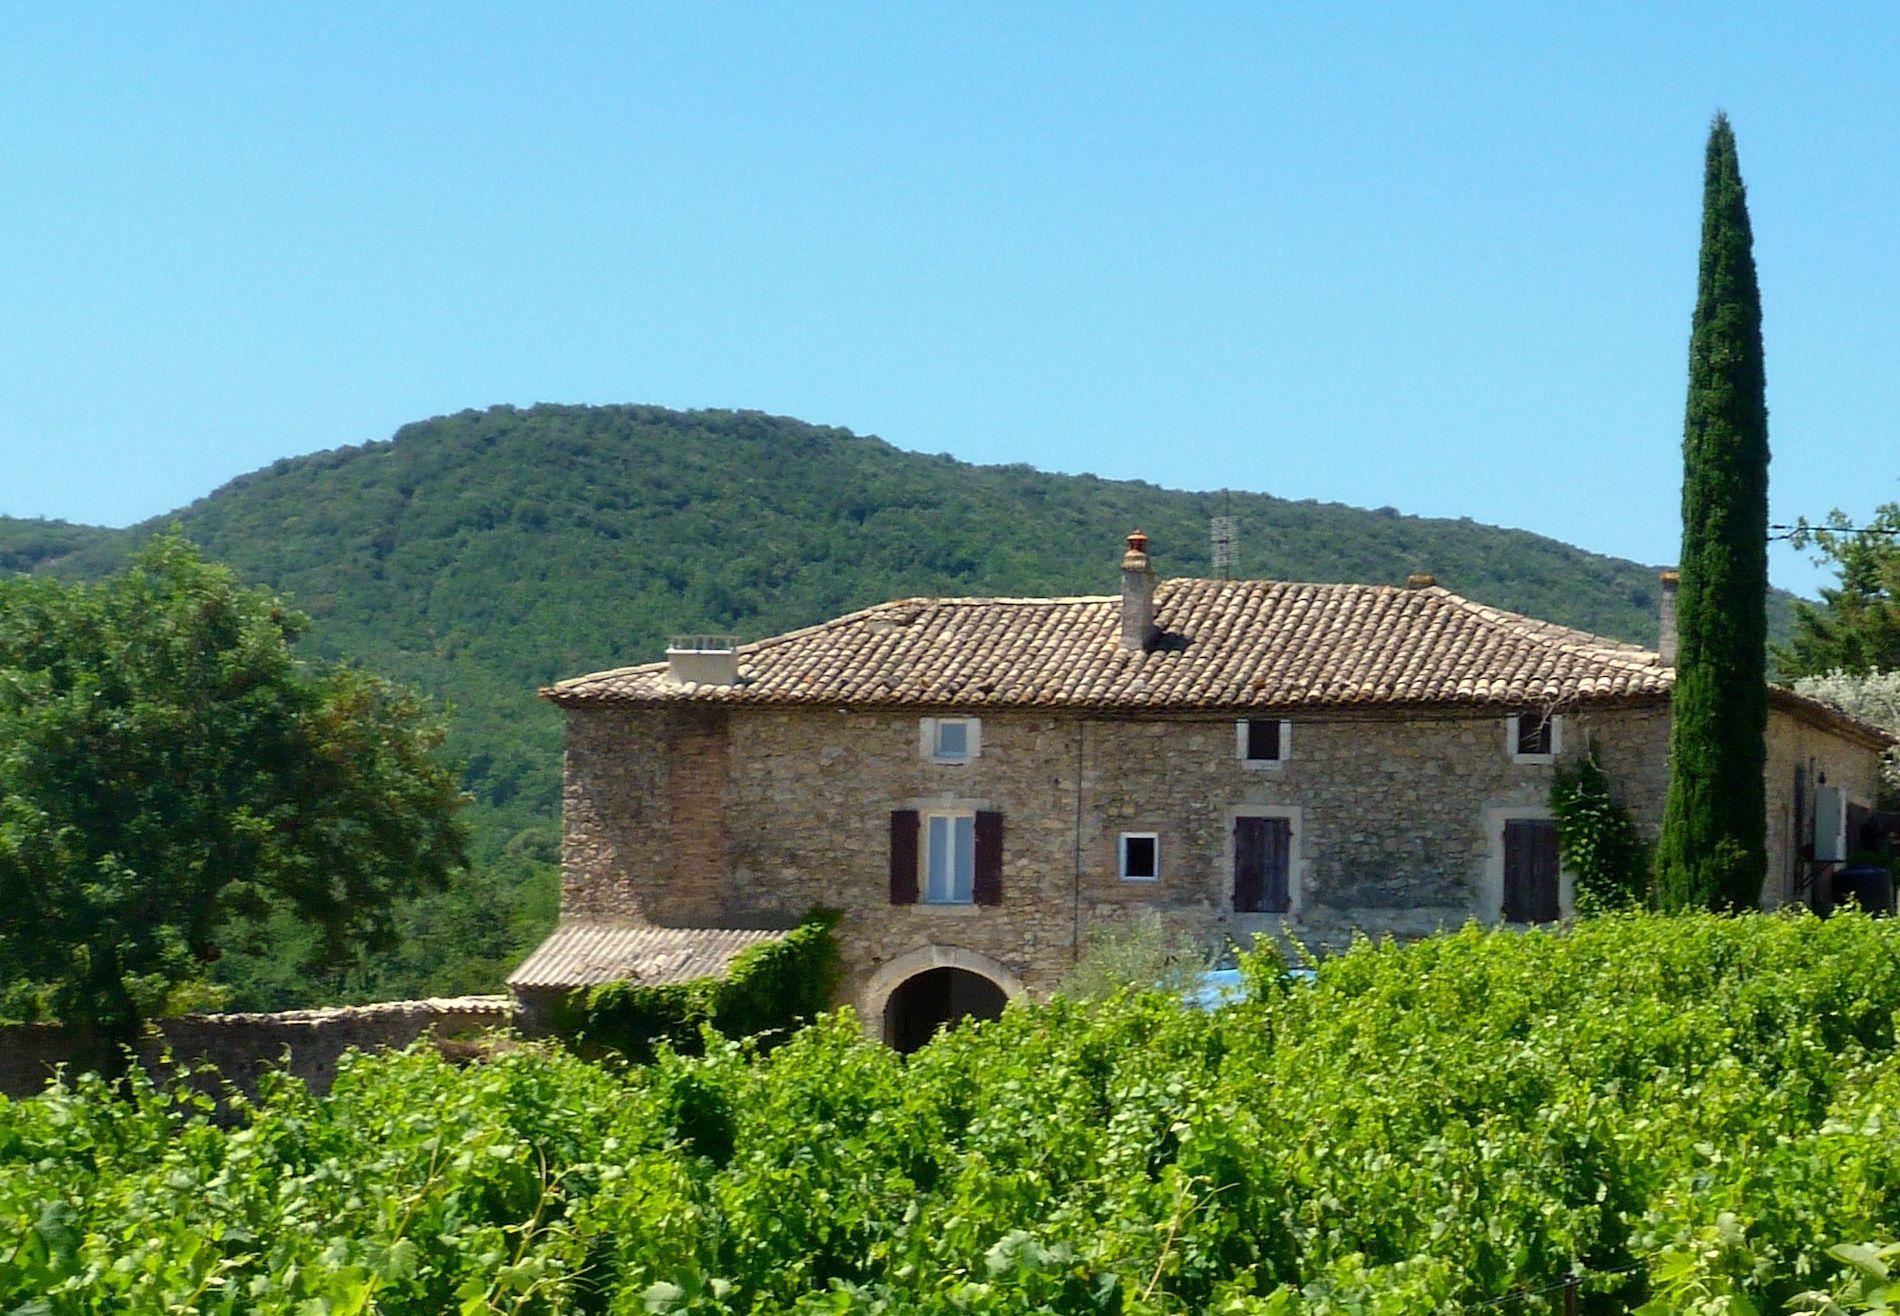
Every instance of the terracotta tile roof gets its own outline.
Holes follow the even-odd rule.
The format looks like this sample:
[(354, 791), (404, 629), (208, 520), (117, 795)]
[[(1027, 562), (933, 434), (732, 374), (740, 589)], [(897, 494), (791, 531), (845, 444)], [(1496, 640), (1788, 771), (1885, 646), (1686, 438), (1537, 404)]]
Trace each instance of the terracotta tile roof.
[(672, 683), (664, 662), (608, 671), (560, 682), (541, 693), (561, 705), (690, 701), (871, 706), (1227, 709), (1440, 703), (1541, 706), (1666, 696), (1674, 673), (1651, 651), (1478, 604), (1441, 588), (1179, 579), (1157, 585), (1155, 620), (1162, 638), (1145, 653), (1120, 647), (1120, 597), (911, 599), (882, 604), (820, 625), (738, 647), (739, 684), (723, 686)]
[(574, 920), (562, 923), (506, 980), (509, 988), (575, 988), (625, 979), (648, 986), (723, 976), (735, 957), (752, 946), (785, 938), (785, 931), (670, 928)]

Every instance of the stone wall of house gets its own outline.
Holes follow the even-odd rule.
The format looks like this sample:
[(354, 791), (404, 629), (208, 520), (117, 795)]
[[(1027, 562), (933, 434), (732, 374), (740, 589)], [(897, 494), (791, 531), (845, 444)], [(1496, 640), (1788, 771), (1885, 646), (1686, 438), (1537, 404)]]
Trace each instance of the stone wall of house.
[[(211, 1064), (223, 1078), (253, 1093), (257, 1076), (264, 1068), (283, 1067), (318, 1092), (328, 1091), (339, 1059), (348, 1050), (401, 1049), (428, 1035), (444, 1038), (511, 1027), (514, 1005), (505, 995), (378, 1003), (364, 1006), (253, 1014), (194, 1015), (161, 1020), (137, 1049), (141, 1064), (157, 1070), (167, 1049), (177, 1063)], [(59, 1066), (72, 1063), (81, 1050), (79, 1038), (67, 1029), (47, 1025), (0, 1026), (0, 1094), (15, 1098), (38, 1093)]]
[[(1184, 716), (1116, 717), (1003, 712), (982, 718), (981, 753), (969, 763), (941, 764), (927, 757), (918, 714), (817, 708), (734, 708), (681, 731), (679, 710), (608, 708), (572, 712), (568, 741), (566, 913), (680, 925), (756, 926), (789, 923), (817, 904), (844, 910), (840, 931), (854, 1000), (885, 966), (932, 948), (957, 948), (1010, 973), (1031, 991), (1047, 990), (1074, 959), (1093, 926), (1151, 907), (1209, 937), (1242, 940), (1283, 926), (1317, 947), (1339, 945), (1356, 931), (1410, 937), (1498, 914), (1503, 819), (1545, 815), (1553, 765), (1515, 761), (1501, 712), (1291, 718), (1285, 762), (1265, 770), (1242, 762), (1234, 719)], [(1002, 906), (891, 904), (889, 892), (890, 814), (894, 810), (998, 810), (1005, 822)], [(1660, 822), (1667, 761), (1667, 710), (1639, 706), (1565, 717), (1558, 761), (1593, 745), (1608, 774), (1651, 836)], [(1295, 842), (1292, 917), (1235, 914), (1232, 898), (1234, 820), (1247, 812), (1276, 812), (1293, 820)], [(1118, 840), (1123, 831), (1158, 835), (1162, 873), (1153, 883), (1118, 878)]]
[[(670, 850), (669, 737), (674, 719), (669, 711), (608, 706), (570, 711), (567, 717), (563, 799), (563, 880), (561, 904), (563, 917), (637, 919), (654, 907), (654, 897), (664, 884), (693, 877), (653, 861)], [(694, 893), (683, 887), (682, 905), (694, 904)]]
[[(1554, 765), (1593, 749), (1616, 790), (1651, 839), (1659, 829), (1667, 784), (1668, 710), (1648, 704), (1564, 716), (1553, 762), (1518, 762), (1503, 713), (1326, 714), (1290, 719), (1284, 762), (1263, 769), (1243, 762), (1235, 719), (1176, 715), (1121, 716), (999, 712), (981, 718), (981, 753), (964, 764), (932, 761), (917, 712), (735, 707), (684, 724), (680, 710), (603, 708), (569, 714), (565, 912), (676, 925), (788, 925), (815, 905), (841, 908), (848, 998), (876, 1010), (893, 964), (938, 963), (949, 950), (1033, 992), (1046, 991), (1073, 961), (1093, 928), (1147, 908), (1214, 940), (1289, 932), (1316, 949), (1341, 945), (1356, 932), (1411, 937), (1500, 914), (1504, 820), (1544, 816)], [(894, 810), (999, 811), (1005, 818), (1001, 906), (890, 903), (890, 814)], [(1291, 916), (1236, 914), (1232, 903), (1235, 819), (1251, 812), (1290, 818), (1294, 840)], [(1878, 759), (1873, 752), (1777, 711), (1770, 726), (1770, 800), (1784, 800), (1796, 760), (1871, 800)], [(1124, 831), (1158, 836), (1161, 876), (1151, 883), (1120, 880), (1118, 842)], [(1788, 828), (1770, 810), (1770, 855), (1782, 857), (1763, 902), (1787, 900)]]
[(1803, 793), (1806, 811), (1813, 811), (1817, 784), (1842, 787), (1850, 803), (1870, 810), (1879, 799), (1879, 753), (1774, 707), (1770, 709), (1766, 739), (1766, 776), (1768, 873), (1763, 892), (1764, 909), (1808, 899), (1816, 868), (1803, 857), (1802, 844), (1813, 839), (1811, 825), (1798, 826), (1795, 809), (1797, 767), (1805, 774)]

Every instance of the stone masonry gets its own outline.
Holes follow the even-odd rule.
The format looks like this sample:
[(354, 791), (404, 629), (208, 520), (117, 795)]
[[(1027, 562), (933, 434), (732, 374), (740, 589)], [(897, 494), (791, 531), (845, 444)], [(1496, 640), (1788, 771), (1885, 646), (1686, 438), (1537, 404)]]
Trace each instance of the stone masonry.
[[(1035, 993), (1049, 989), (1100, 925), (1150, 907), (1212, 939), (1248, 940), (1284, 929), (1315, 947), (1338, 946), (1355, 932), (1406, 937), (1498, 917), (1503, 819), (1546, 816), (1552, 764), (1514, 762), (1505, 714), (1449, 707), (1291, 717), (1284, 762), (1264, 769), (1241, 762), (1235, 718), (1185, 713), (990, 712), (981, 718), (981, 753), (967, 763), (935, 763), (920, 750), (920, 710), (606, 705), (568, 710), (564, 910), (570, 915), (678, 926), (762, 927), (789, 924), (815, 905), (839, 908), (849, 998), (874, 1019), (880, 968), (939, 948)], [(998, 810), (1005, 820), (1000, 906), (890, 903), (890, 815), (892, 810)], [(1558, 762), (1577, 757), (1588, 743), (1647, 834), (1659, 827), (1667, 776), (1667, 704), (1649, 702), (1564, 716)], [(1234, 819), (1253, 811), (1288, 817), (1293, 823), (1292, 911), (1288, 916), (1236, 914), (1232, 906)], [(1877, 753), (1777, 710), (1771, 718), (1770, 798), (1785, 804), (1797, 760), (1872, 801)], [(1151, 883), (1118, 878), (1118, 837), (1125, 831), (1159, 835), (1160, 877)], [(1782, 904), (1799, 886), (1790, 830), (1770, 816), (1771, 877), (1764, 904)]]
[[(1396, 586), (1155, 578), (1143, 533), (1128, 535), (1120, 597), (902, 599), (716, 654), (669, 647), (668, 661), (577, 676), (542, 692), (568, 712), (562, 937), (607, 939), (589, 923), (735, 931), (788, 926), (814, 907), (838, 908), (849, 998), (875, 1028), (894, 992), (915, 975), (944, 967), (977, 973), (1008, 993), (1048, 991), (1101, 928), (1147, 909), (1213, 943), (1288, 936), (1322, 950), (1361, 935), (1411, 937), (1505, 915), (1506, 837), (1530, 881), (1511, 906), (1531, 918), (1571, 912), (1571, 879), (1549, 867), (1548, 832), (1510, 826), (1544, 818), (1557, 766), (1592, 751), (1645, 834), (1656, 836), (1668, 787), (1671, 622), (1660, 654), (1473, 602), (1420, 575)], [(1804, 899), (1827, 880), (1803, 841), (1820, 783), (1845, 793), (1851, 818), (1874, 804), (1884, 734), (1787, 691), (1773, 691), (1767, 737), (1768, 907)], [(955, 850), (973, 835), (970, 904), (914, 900), (934, 844)], [(1236, 910), (1237, 866), (1258, 902), (1270, 855), (1289, 907), (1272, 915)], [(934, 754), (932, 730), (945, 717), (973, 724)], [(1278, 753), (1266, 726), (1250, 759), (1243, 717), (1277, 723)], [(1123, 838), (1138, 838), (1139, 876), (1120, 876)], [(913, 1007), (953, 977), (937, 976), (907, 995)], [(919, 829), (938, 837), (916, 854)]]

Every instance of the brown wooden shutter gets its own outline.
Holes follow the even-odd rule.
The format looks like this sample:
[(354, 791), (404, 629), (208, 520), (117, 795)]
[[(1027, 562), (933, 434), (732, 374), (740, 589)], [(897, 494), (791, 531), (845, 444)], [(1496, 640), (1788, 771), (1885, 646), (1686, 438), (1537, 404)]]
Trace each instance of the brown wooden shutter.
[(1290, 820), (1283, 818), (1262, 819), (1265, 824), (1265, 911), (1273, 913), (1286, 913), (1290, 908)]
[(1528, 911), (1527, 873), (1529, 865), (1528, 852), (1528, 835), (1522, 822), (1507, 820), (1504, 825), (1503, 840), (1503, 876), (1502, 917), (1507, 922), (1526, 922)]
[(894, 810), (890, 816), (890, 899), (892, 904), (915, 904), (919, 899), (919, 813), (914, 810)]
[(1549, 820), (1538, 820), (1528, 823), (1530, 835), (1532, 890), (1531, 911), (1533, 921), (1544, 922), (1556, 921), (1561, 917), (1559, 863), (1556, 824)]
[(1547, 820), (1520, 819), (1506, 821), (1504, 828), (1504, 884), (1502, 917), (1508, 922), (1548, 922), (1560, 918), (1559, 863), (1555, 822)]
[(1233, 904), (1236, 912), (1261, 912), (1264, 908), (1266, 889), (1267, 818), (1239, 817), (1235, 825), (1234, 879)]
[(980, 811), (975, 814), (974, 829), (974, 854), (972, 898), (976, 905), (1000, 905), (1002, 897), (1003, 815), (995, 811)]

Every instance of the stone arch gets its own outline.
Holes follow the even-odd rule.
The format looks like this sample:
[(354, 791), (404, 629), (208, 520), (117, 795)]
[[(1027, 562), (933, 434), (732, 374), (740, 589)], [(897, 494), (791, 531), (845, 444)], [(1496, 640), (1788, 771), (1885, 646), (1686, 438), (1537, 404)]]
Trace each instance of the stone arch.
[(924, 974), (939, 970), (951, 970), (976, 976), (1000, 991), (1005, 1000), (1024, 996), (1026, 988), (1019, 976), (997, 960), (966, 948), (932, 944), (910, 951), (882, 965), (872, 976), (859, 994), (859, 1013), (865, 1032), (875, 1039), (890, 1041), (890, 1021), (887, 1016), (894, 997), (904, 985)]

